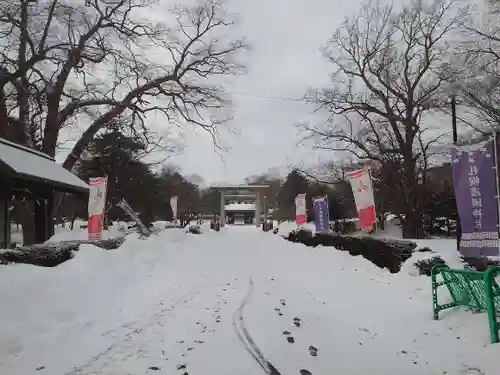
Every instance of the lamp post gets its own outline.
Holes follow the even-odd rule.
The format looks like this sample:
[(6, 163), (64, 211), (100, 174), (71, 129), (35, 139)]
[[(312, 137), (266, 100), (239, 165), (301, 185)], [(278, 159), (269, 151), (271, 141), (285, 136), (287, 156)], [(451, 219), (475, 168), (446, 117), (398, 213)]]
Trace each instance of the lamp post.
[[(457, 99), (456, 101), (457, 96), (460, 92), (462, 87), (459, 82), (451, 82), (450, 87), (451, 96), (450, 97), (450, 103), (452, 122), (452, 141), (454, 145), (458, 145), (457, 115), (456, 111), (457, 103)], [(460, 242), (462, 234), (460, 218), (458, 211), (458, 206), (455, 202), (457, 208), (456, 231), (457, 251), (460, 251)], [(456, 196), (454, 201), (456, 202)]]
[[(457, 91), (455, 86), (454, 92), (451, 97), (450, 106), (451, 104), (452, 126), (452, 131), (453, 143), (455, 146), (458, 142), (457, 120), (456, 111), (456, 96), (455, 92)], [(456, 229), (457, 252), (460, 248), (461, 232), (461, 228), (460, 217), (458, 213), (458, 209), (457, 208)], [(456, 196), (455, 199), (456, 201)]]

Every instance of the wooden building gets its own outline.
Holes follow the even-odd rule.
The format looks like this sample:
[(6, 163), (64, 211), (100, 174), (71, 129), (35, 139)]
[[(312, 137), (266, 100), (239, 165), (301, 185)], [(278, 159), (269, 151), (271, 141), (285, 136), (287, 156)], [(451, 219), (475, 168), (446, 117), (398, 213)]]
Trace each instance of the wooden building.
[(88, 195), (89, 189), (88, 184), (55, 162), (53, 158), (41, 152), (11, 142), (1, 138), (0, 139), (0, 248), (10, 248), (11, 222), (10, 213), (13, 197), (17, 199), (30, 199), (34, 200), (35, 232), (35, 243), (43, 243), (52, 236), (54, 232), (52, 212), (54, 193), (58, 191), (80, 195)]

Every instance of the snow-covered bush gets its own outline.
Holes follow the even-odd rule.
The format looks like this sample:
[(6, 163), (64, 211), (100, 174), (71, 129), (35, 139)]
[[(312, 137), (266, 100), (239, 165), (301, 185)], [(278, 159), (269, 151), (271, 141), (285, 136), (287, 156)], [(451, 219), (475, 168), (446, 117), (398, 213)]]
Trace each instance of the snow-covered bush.
[(431, 276), (431, 271), (433, 266), (439, 264), (446, 265), (446, 263), (442, 258), (437, 255), (427, 259), (420, 260), (414, 263), (415, 267), (419, 270), (419, 274), (422, 275)]
[(199, 225), (190, 225), (188, 228), (187, 232), (189, 233), (196, 234), (202, 234), (201, 229)]
[(495, 266), (500, 266), (500, 261), (486, 258), (487, 257), (463, 257), (462, 259), (465, 264), (464, 265), (464, 269), (483, 271), (490, 267)]
[(333, 234), (313, 234), (310, 230), (300, 229), (290, 233), (287, 239), (293, 242), (298, 242), (313, 247), (320, 245), (334, 247), (338, 250), (347, 251), (354, 256), (360, 255), (381, 268), (386, 268), (392, 273), (396, 273), (400, 271), (402, 263), (411, 257), (413, 251), (417, 245), (411, 242), (394, 240), (383, 240), (370, 237), (344, 236)]
[(74, 252), (78, 251), (81, 244), (91, 244), (106, 250), (118, 249), (125, 242), (125, 236), (97, 241), (79, 240), (72, 241), (52, 242), (30, 246), (22, 247), (15, 249), (0, 250), (0, 264), (19, 263), (25, 263), (40, 266), (49, 267), (53, 267), (73, 258)]
[(37, 245), (22, 247), (16, 249), (0, 250), (0, 264), (19, 263), (23, 263), (46, 267), (54, 267), (72, 258), (76, 250), (77, 252), (81, 243), (77, 241), (69, 243), (54, 243)]
[(92, 241), (84, 240), (86, 241), (81, 241), (81, 243), (86, 244), (91, 244), (106, 250), (113, 250), (118, 248), (124, 243), (125, 239), (125, 237), (118, 237), (114, 238), (97, 241)]

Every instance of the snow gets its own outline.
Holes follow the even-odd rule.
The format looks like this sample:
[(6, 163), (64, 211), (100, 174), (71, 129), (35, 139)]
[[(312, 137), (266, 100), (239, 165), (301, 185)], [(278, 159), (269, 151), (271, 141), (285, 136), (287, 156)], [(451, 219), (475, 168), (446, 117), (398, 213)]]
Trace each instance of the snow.
[[(88, 234), (87, 229), (88, 222), (81, 220), (75, 220), (74, 225), (74, 229), (72, 230), (68, 222), (64, 226), (60, 225), (55, 226), (54, 235), (47, 242), (51, 243), (56, 242), (75, 240), (88, 240)], [(103, 231), (101, 237), (104, 240), (123, 236), (129, 232), (135, 232), (137, 229), (128, 230), (128, 222), (114, 222), (107, 228), (109, 229)], [(23, 244), (22, 229), (22, 225), (11, 224), (11, 238), (12, 242), (21, 245)], [(155, 229), (164, 229), (167, 222), (163, 221), (154, 223)]]
[(40, 178), (55, 183), (61, 183), (67, 186), (76, 187), (80, 190), (89, 190), (89, 185), (75, 175), (58, 164), (47, 155), (25, 147), (18, 145), (0, 138), (0, 157), (1, 161), (11, 168), (19, 175), (30, 176)]
[[(45, 268), (18, 264), (0, 268), (0, 322), (0, 373), (12, 375), (39, 374), (91, 375), (146, 374), (156, 373), (165, 374), (237, 374), (246, 375), (264, 373), (258, 363), (267, 360), (283, 374), (298, 374), (302, 368), (314, 374), (396, 374), (498, 374), (499, 345), (490, 345), (486, 316), (459, 309), (449, 311), (438, 321), (432, 320), (431, 281), (426, 277), (413, 277), (404, 272), (393, 274), (378, 268), (366, 260), (328, 247), (311, 248), (286, 241), (280, 236), (251, 227), (235, 226), (216, 232), (206, 230), (202, 235), (186, 235), (182, 229), (167, 229), (143, 241), (132, 233), (117, 251), (104, 251), (90, 245), (82, 245), (75, 258), (55, 268)], [(311, 345), (318, 349), (316, 358), (309, 353)], [(294, 318), (300, 318), (300, 328), (294, 324)]]
[(255, 211), (255, 204), (247, 203), (232, 203), (225, 205), (225, 211)]

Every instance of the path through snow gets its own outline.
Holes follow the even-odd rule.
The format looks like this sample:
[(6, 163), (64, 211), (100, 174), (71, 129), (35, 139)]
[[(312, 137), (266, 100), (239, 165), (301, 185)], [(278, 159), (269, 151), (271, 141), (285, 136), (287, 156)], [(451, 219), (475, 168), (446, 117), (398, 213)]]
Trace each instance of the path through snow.
[(378, 268), (361, 258), (327, 248), (311, 248), (287, 242), (278, 236), (245, 227), (188, 236), (179, 230), (167, 230), (148, 240), (130, 239), (117, 251), (104, 251), (89, 245), (82, 246), (76, 258), (54, 269), (47, 269), (24, 265), (13, 265), (0, 268), (0, 322), (0, 373), (13, 375), (42, 374), (90, 375), (159, 374), (264, 374), (337, 374), (498, 374), (499, 345), (488, 345), (487, 319), (484, 315), (459, 310), (444, 314), (442, 320), (434, 322), (431, 315), (430, 279), (423, 277), (412, 277), (403, 273), (394, 275)]

